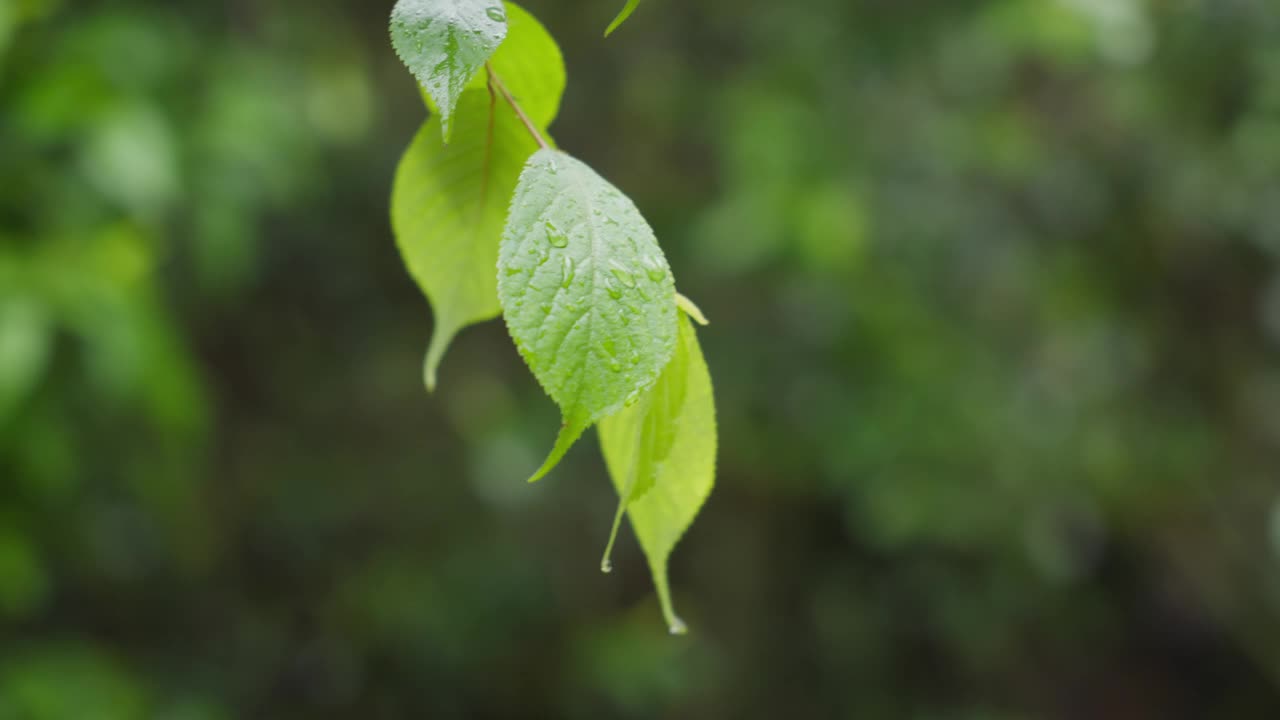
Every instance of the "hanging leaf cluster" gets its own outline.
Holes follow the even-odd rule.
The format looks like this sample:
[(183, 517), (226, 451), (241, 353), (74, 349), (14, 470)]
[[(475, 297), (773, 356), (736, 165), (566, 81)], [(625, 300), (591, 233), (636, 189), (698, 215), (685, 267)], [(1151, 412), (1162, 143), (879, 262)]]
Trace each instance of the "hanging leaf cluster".
[[(676, 291), (673, 275), (655, 235), (631, 199), (585, 164), (555, 147), (547, 130), (557, 114), (567, 78), (558, 45), (536, 19), (517, 5), (489, 0), (399, 0), (391, 15), (391, 43), (421, 87), (430, 116), (406, 150), (396, 174), (391, 201), (392, 227), (406, 267), (432, 306), (435, 322), (424, 365), (425, 386), (434, 391), (444, 353), (460, 329), (501, 315), (520, 354), (545, 392), (561, 408), (562, 424), (546, 461), (528, 478), (532, 482), (550, 473), (583, 432), (596, 425), (609, 474), (620, 498), (600, 568), (610, 571), (609, 554), (624, 514), (628, 518), (650, 567), (661, 608), (672, 633), (685, 632), (672, 604), (667, 569), (669, 555), (702, 506), (714, 483), (716, 428), (711, 382), (692, 321), (706, 322), (695, 306)], [(639, 1), (630, 0), (609, 31), (626, 19)]]

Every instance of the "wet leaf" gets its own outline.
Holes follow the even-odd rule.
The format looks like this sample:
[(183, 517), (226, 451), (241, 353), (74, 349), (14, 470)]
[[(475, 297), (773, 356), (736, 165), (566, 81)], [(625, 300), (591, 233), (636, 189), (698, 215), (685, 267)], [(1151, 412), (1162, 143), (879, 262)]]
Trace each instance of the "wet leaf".
[(677, 330), (674, 285), (670, 270), (652, 231), (630, 199), (580, 161), (555, 150), (541, 150), (530, 159), (520, 177), (499, 251), (498, 292), (506, 323), (519, 351), (546, 392), (561, 408), (563, 424), (552, 452), (530, 479), (535, 481), (555, 466), (585, 429), (633, 401), (656, 380), (674, 352)]

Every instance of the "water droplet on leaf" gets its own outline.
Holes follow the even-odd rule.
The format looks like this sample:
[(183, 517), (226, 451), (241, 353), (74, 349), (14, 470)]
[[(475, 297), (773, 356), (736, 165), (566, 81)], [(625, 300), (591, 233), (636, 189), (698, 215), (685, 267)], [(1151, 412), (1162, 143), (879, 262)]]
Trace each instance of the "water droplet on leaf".
[(632, 288), (636, 285), (635, 280), (631, 274), (623, 267), (613, 262), (610, 268), (611, 272), (624, 287)]
[(556, 228), (554, 224), (547, 220), (544, 224), (548, 242), (553, 246), (559, 248), (563, 248), (567, 246), (568, 242), (568, 238)]
[(492, 20), (496, 22), (504, 22), (506, 18), (502, 8), (495, 6), (487, 8), (486, 12), (487, 16)]
[(647, 257), (642, 260), (642, 263), (645, 267), (646, 273), (652, 282), (660, 282), (666, 277), (666, 271), (660, 262), (654, 258)]
[(569, 288), (575, 276), (575, 268), (574, 261), (566, 254), (562, 259), (562, 268), (563, 272), (561, 285), (565, 288)]
[(605, 280), (605, 288), (610, 297), (617, 299), (621, 297), (621, 292), (616, 283), (612, 278), (606, 277)]

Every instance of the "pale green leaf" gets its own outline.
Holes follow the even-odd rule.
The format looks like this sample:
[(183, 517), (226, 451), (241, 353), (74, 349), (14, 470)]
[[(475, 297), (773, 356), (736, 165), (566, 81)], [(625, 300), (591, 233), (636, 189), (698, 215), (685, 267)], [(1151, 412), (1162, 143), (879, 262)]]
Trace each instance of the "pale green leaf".
[(598, 431), (608, 470), (620, 499), (602, 569), (609, 571), (608, 556), (622, 513), (626, 513), (648, 561), (664, 616), (672, 633), (684, 632), (684, 623), (676, 616), (670, 594), (667, 565), (671, 552), (698, 513), (713, 487), (717, 440), (713, 392), (710, 377), (691, 321), (681, 316), (675, 354), (654, 386), (636, 404), (600, 421)]
[[(397, 239), (409, 269), (434, 306), (436, 325), (424, 368), (428, 389), (434, 389), (438, 366), (453, 336), (466, 325), (495, 317), (500, 311), (496, 294), (495, 263), (502, 226), (520, 168), (537, 146), (503, 99), (496, 98), (494, 136), (499, 145), (488, 153), (490, 100), (488, 73), (481, 69), (469, 81), (457, 114), (457, 131), (448, 148), (424, 129), (403, 158), (393, 194), (392, 213)], [(559, 47), (537, 20), (514, 3), (506, 3), (508, 34), (488, 63), (548, 140), (545, 127), (555, 118), (565, 87), (565, 70)], [(480, 198), (484, 177), (496, 177), (482, 203)], [(434, 115), (441, 116), (431, 98), (423, 94)], [(445, 196), (440, 207), (435, 206), (437, 190)], [(458, 208), (483, 207), (473, 215)], [(492, 174), (486, 171), (486, 161), (497, 168)]]
[(443, 139), (450, 139), (454, 109), (467, 84), (501, 44), (507, 33), (506, 11), (498, 0), (398, 0), (391, 15), (391, 39), (396, 52), (440, 110)]
[(700, 308), (684, 295), (677, 293), (676, 299), (678, 307), (691, 317), (694, 321), (700, 325), (705, 326), (710, 323), (703, 313)]
[(625, 6), (607, 28), (604, 35), (607, 37), (618, 28), (621, 24), (627, 20), (639, 5), (640, 0), (627, 0)]
[(394, 234), (407, 268), (432, 305), (435, 322), (424, 370), (427, 389), (434, 389), (438, 364), (453, 336), (466, 325), (496, 317), (500, 311), (495, 273), (499, 243), (508, 205), (524, 163), (538, 146), (510, 108), (484, 90), (466, 90), (457, 106), (458, 131), (452, 143), (443, 144), (439, 131), (440, 116), (433, 116), (420, 130), (400, 162), (393, 186), (391, 209)]
[(499, 252), (498, 294), (507, 325), (519, 351), (546, 392), (561, 408), (563, 424), (550, 456), (529, 480), (534, 481), (551, 469), (586, 428), (634, 400), (655, 381), (674, 351), (677, 329), (674, 285), (670, 270), (651, 230), (630, 199), (580, 161), (555, 150), (539, 150), (521, 173)]

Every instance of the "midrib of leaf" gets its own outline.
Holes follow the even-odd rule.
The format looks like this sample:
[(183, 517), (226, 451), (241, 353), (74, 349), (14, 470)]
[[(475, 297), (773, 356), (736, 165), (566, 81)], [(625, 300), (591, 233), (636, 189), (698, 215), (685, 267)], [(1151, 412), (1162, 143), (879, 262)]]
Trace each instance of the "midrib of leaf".
[[(599, 243), (600, 234), (594, 222), (595, 214), (591, 212), (594, 206), (591, 202), (589, 193), (582, 183), (581, 178), (575, 169), (570, 182), (582, 200), (585, 211), (586, 223), (591, 234), (591, 261), (592, 271), (589, 276), (591, 291), (588, 297), (595, 298), (597, 289), (596, 278), (599, 271)], [(588, 344), (589, 352), (584, 354), (582, 364), (586, 363), (586, 358), (596, 351), (595, 336), (595, 323), (593, 317), (588, 329)], [(575, 406), (581, 407), (581, 397), (584, 387), (579, 383), (574, 402)], [(590, 312), (594, 313), (596, 309), (593, 302)]]
[[(583, 417), (581, 397), (586, 387), (579, 382), (571, 405), (574, 409), (574, 415), (565, 418), (552, 449), (542, 465), (530, 478), (529, 482), (537, 481), (553, 468), (573, 444), (591, 424), (590, 412)], [(588, 297), (595, 299), (597, 290), (596, 277), (600, 267), (599, 258), (602, 230), (595, 222), (596, 213), (591, 212), (595, 205), (591, 202), (589, 189), (576, 168), (569, 166), (564, 170), (570, 173), (570, 183), (583, 206), (590, 237), (591, 272), (587, 274), (590, 290)], [(596, 353), (594, 312), (598, 309), (592, 304), (587, 304), (582, 315), (591, 319), (588, 325), (588, 350), (576, 364), (578, 371), (586, 363), (591, 353)], [(557, 354), (582, 318), (578, 318), (568, 329), (557, 346)], [(545, 211), (544, 215), (552, 215), (557, 203), (567, 196), (567, 192), (557, 197)], [(637, 389), (633, 397), (643, 392), (656, 381), (656, 377), (649, 385)], [(557, 289), (553, 300), (557, 298), (566, 288)], [(567, 232), (575, 226), (563, 229)]]

